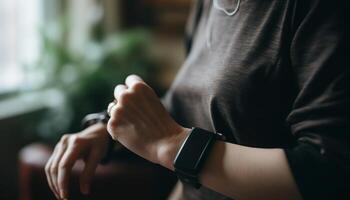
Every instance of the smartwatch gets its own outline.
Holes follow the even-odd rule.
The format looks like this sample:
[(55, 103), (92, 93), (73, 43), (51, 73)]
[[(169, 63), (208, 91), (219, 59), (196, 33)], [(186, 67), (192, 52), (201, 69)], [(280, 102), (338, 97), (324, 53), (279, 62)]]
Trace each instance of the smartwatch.
[(183, 183), (188, 184), (198, 189), (201, 187), (198, 176), (207, 158), (218, 135), (214, 133), (198, 128), (192, 128), (192, 129), (184, 141), (177, 154), (175, 158), (173, 163), (176, 173), (178, 177)]
[(107, 124), (108, 121), (110, 117), (108, 115), (106, 111), (105, 111), (98, 113), (94, 113), (86, 115), (83, 119), (81, 123), (82, 124), (82, 128), (84, 129), (92, 125), (99, 123)]

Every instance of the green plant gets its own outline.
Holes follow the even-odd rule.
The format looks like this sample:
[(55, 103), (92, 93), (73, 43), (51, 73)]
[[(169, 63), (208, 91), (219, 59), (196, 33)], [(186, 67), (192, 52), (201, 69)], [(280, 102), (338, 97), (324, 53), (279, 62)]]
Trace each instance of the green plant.
[(29, 80), (36, 80), (34, 81), (29, 81), (28, 88), (39, 90), (50, 88), (54, 88), (60, 91), (65, 98), (64, 104), (60, 108), (50, 109), (42, 120), (42, 125), (39, 129), (40, 135), (46, 140), (53, 142), (57, 141), (61, 134), (65, 132), (71, 132), (80, 130), (80, 121), (84, 115), (89, 113), (103, 110), (113, 98), (113, 90), (115, 85), (124, 81), (125, 77), (129, 74), (137, 74), (143, 77), (147, 81), (153, 82), (156, 67), (152, 62), (148, 53), (150, 36), (146, 30), (142, 29), (136, 29), (111, 35), (100, 41), (90, 41), (86, 46), (85, 51), (79, 53), (69, 51), (64, 39), (65, 26), (61, 24), (61, 27), (57, 29), (58, 33), (52, 35), (49, 30), (43, 31), (42, 38), (43, 52), (37, 63), (29, 71)]

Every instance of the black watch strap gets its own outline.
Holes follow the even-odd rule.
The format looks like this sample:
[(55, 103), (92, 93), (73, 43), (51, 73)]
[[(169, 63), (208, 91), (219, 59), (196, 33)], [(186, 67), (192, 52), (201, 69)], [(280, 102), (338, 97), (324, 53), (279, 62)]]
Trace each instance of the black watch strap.
[(83, 119), (81, 123), (82, 124), (82, 128), (84, 129), (94, 124), (102, 122), (101, 123), (107, 124), (109, 117), (106, 111), (105, 111), (98, 113), (94, 113), (86, 115)]
[(193, 128), (188, 135), (177, 154), (174, 160), (174, 165), (175, 171), (179, 179), (184, 183), (191, 185), (196, 188), (200, 188), (201, 186), (198, 176), (202, 168), (204, 163), (207, 159), (208, 155), (210, 152), (214, 142), (218, 136), (216, 134), (199, 128)]

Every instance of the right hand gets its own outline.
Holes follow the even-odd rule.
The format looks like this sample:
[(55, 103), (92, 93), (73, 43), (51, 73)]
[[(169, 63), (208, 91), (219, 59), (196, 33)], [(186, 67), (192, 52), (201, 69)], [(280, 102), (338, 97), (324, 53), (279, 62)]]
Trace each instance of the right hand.
[(68, 199), (68, 186), (71, 170), (77, 160), (83, 158), (85, 163), (85, 167), (80, 177), (80, 189), (83, 194), (88, 194), (90, 189), (90, 185), (96, 169), (99, 163), (106, 153), (108, 148), (109, 135), (106, 129), (106, 125), (100, 123), (91, 126), (79, 133), (63, 135), (59, 142), (57, 144), (45, 167), (45, 171), (48, 183), (50, 187), (57, 199)]

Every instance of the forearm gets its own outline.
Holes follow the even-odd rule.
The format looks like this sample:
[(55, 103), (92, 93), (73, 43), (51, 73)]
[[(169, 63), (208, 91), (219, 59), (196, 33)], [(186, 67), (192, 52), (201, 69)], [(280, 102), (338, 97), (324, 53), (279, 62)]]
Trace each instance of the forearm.
[[(173, 170), (173, 161), (183, 142), (190, 130), (182, 127), (171, 117), (159, 100), (155, 92), (138, 76), (132, 75), (125, 80), (125, 85), (121, 84), (116, 86), (114, 94), (115, 98), (115, 105), (110, 107), (110, 114), (111, 118), (108, 122), (108, 131), (112, 138), (118, 141), (130, 150), (148, 160), (162, 165)], [(238, 145), (221, 142), (217, 142), (213, 147), (211, 153), (200, 174), (200, 178), (203, 185), (234, 198), (238, 200), (245, 199), (300, 199), (299, 195), (287, 162), (283, 150), (279, 149), (261, 149), (245, 147)]]
[(246, 147), (239, 145), (221, 142), (217, 142), (202, 171), (200, 177), (202, 184), (214, 190), (239, 200), (246, 199), (258, 199), (262, 200), (266, 199), (270, 200), (275, 199), (291, 199), (296, 200), (301, 198), (288, 165), (286, 157), (282, 149), (266, 149)]
[[(301, 198), (288, 165), (286, 157), (282, 149), (270, 149), (254, 148), (223, 142), (216, 142), (200, 174), (200, 180), (203, 185), (216, 191), (238, 200), (251, 199), (267, 200), (280, 199), (291, 199), (296, 200)], [(179, 136), (177, 145), (173, 144), (168, 153), (168, 158), (166, 162), (160, 163), (169, 169), (173, 169), (172, 161), (177, 151), (183, 140)]]

